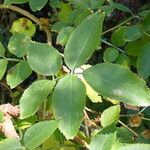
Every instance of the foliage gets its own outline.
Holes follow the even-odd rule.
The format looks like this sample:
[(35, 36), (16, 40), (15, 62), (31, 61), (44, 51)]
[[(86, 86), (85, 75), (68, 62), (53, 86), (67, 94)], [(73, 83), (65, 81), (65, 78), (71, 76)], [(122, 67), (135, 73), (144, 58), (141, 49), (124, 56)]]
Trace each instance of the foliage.
[[(19, 135), (20, 139), (10, 138), (1, 136), (0, 146), (0, 150), (6, 149), (17, 150), (25, 149), (30, 150), (46, 150), (50, 149), (63, 150), (77, 150), (81, 149), (100, 150), (138, 150), (136, 149), (146, 150), (150, 149), (150, 107), (150, 45), (150, 12), (148, 6), (135, 15), (127, 6), (112, 0), (69, 0), (65, 1), (61, 0), (4, 0), (4, 4), (0, 4), (0, 9), (9, 9), (23, 15), (24, 17), (17, 16), (7, 31), (8, 37), (0, 38), (0, 83), (9, 93), (13, 104), (19, 105), (20, 113), (20, 117), (13, 120), (14, 125)], [(38, 14), (48, 7), (51, 13), (48, 17), (38, 17)], [(120, 13), (124, 16), (115, 22), (113, 17), (114, 13)], [(96, 61), (96, 66), (93, 57), (98, 57), (94, 54), (98, 54), (101, 58)], [(0, 121), (3, 122), (4, 116), (0, 109)], [(39, 40), (39, 34), (46, 34)], [(29, 5), (28, 10), (21, 9)], [(130, 135), (128, 138), (123, 134)], [(1, 103), (8, 102), (3, 100)]]

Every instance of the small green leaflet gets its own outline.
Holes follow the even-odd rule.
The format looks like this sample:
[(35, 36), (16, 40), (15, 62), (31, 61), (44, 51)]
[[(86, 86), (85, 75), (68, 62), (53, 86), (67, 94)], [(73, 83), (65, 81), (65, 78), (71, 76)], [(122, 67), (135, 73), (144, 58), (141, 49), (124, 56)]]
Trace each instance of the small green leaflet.
[(141, 52), (141, 53), (138, 58), (137, 64), (137, 68), (139, 75), (140, 75), (145, 79), (149, 77), (150, 75), (150, 43), (149, 43), (145, 45)]
[(83, 72), (83, 76), (84, 78), (94, 90), (100, 93), (104, 96), (109, 98), (112, 99), (118, 100), (132, 105), (143, 106), (149, 106), (150, 104), (150, 91), (146, 85), (146, 83), (140, 78), (135, 74), (132, 72), (127, 68), (117, 64), (105, 63), (101, 63), (103, 64), (98, 64), (88, 69)]
[(27, 78), (29, 77), (32, 72), (32, 71), (27, 62), (25, 61), (21, 61), (21, 62), (14, 66), (15, 67), (10, 68), (8, 72), (6, 77), (7, 83), (11, 88), (14, 88), (21, 83)]
[(60, 123), (59, 128), (63, 134), (64, 134), (67, 139), (71, 139), (76, 135), (78, 131), (83, 118), (83, 110), (85, 105), (86, 91), (85, 87), (81, 80), (75, 76), (71, 75), (68, 75), (61, 79), (60, 79), (54, 90), (52, 98), (52, 106), (55, 118), (58, 119), (60, 119)]
[(64, 56), (65, 62), (69, 68), (73, 70), (74, 69), (85, 63), (90, 57), (99, 44), (99, 40), (101, 36), (103, 22), (104, 18), (104, 14), (102, 13), (94, 13), (82, 21), (72, 33), (67, 44), (65, 49)]
[(142, 30), (141, 30), (139, 25), (132, 25), (134, 26), (129, 26), (126, 30), (124, 34), (124, 38), (123, 36), (124, 41), (129, 42), (137, 40), (143, 36), (143, 34)]
[(106, 49), (105, 49), (103, 57), (104, 62), (112, 62), (116, 60), (116, 59), (119, 55), (119, 53), (117, 49), (110, 47)]
[(74, 29), (73, 27), (64, 27), (59, 33), (57, 37), (56, 43), (62, 45), (63, 46), (67, 44), (65, 43), (67, 43), (70, 36)]
[(23, 150), (23, 146), (22, 148), (20, 141), (14, 138), (7, 138), (9, 139), (2, 140), (0, 143), (0, 150)]
[(20, 106), (19, 104), (21, 112), (20, 117), (22, 119), (29, 117), (32, 115), (34, 115), (40, 106), (44, 101), (45, 99), (46, 101), (47, 96), (51, 93), (55, 84), (55, 81), (47, 80), (40, 80), (36, 81), (29, 86), (24, 92), (20, 100)]
[(115, 105), (117, 106), (113, 106), (109, 108), (104, 110), (101, 116), (101, 125), (104, 127), (106, 127), (112, 124), (113, 123), (117, 124), (115, 123), (117, 123), (119, 119), (120, 107), (119, 105)]
[(0, 59), (0, 81), (2, 79), (6, 71), (7, 67), (8, 61), (4, 59)]
[(2, 43), (0, 41), (0, 57), (5, 55), (5, 49)]
[(29, 0), (29, 4), (31, 9), (33, 10), (31, 11), (38, 11), (42, 9), (46, 4), (48, 0)]
[(31, 38), (25, 34), (21, 33), (14, 33), (14, 35), (10, 38), (9, 42), (8, 47), (9, 52), (20, 58), (21, 57), (23, 57), (26, 53), (28, 49), (29, 45), (29, 43), (31, 40)]
[(112, 43), (117, 46), (121, 46), (125, 45), (126, 41), (124, 41), (123, 36), (124, 38), (124, 34), (125, 32), (127, 27), (125, 26), (123, 26), (121, 27), (116, 30), (114, 30), (116, 31), (112, 33), (111, 40)]
[(57, 128), (59, 123), (59, 121), (53, 120), (49, 121), (45, 121), (39, 122), (36, 124), (32, 126), (28, 129), (26, 131), (24, 135), (23, 141), (24, 141), (25, 148), (28, 149), (34, 149), (38, 147), (39, 146), (50, 137)]

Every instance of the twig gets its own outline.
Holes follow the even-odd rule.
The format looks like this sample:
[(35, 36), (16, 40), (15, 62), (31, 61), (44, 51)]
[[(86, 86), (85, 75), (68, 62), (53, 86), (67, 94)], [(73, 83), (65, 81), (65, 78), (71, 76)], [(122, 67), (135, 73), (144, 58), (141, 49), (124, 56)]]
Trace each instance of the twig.
[(23, 15), (24, 16), (28, 17), (29, 18), (40, 26), (41, 26), (41, 23), (39, 19), (33, 15), (31, 14), (27, 11), (16, 6), (11, 5), (7, 6), (9, 5), (2, 5), (1, 3), (0, 8), (1, 9), (9, 9), (19, 13)]
[(46, 29), (45, 27), (43, 28), (44, 25), (42, 21), (38, 18), (33, 15), (27, 11), (23, 9), (16, 6), (11, 5), (7, 6), (9, 5), (4, 5), (0, 4), (0, 9), (8, 9), (19, 13), (22, 14), (22, 15), (27, 17), (39, 25), (41, 29), (45, 29), (43, 31), (46, 33), (47, 38), (47, 42), (50, 46), (51, 44), (51, 34), (50, 30), (46, 27)]
[(139, 137), (139, 135), (134, 131), (125, 124), (119, 120), (118, 122), (127, 129), (137, 137)]
[(102, 33), (102, 35), (103, 35), (116, 29), (125, 24), (134, 18), (137, 18), (137, 16), (133, 16), (129, 18), (116, 26), (107, 30)]
[(96, 111), (92, 110), (89, 108), (85, 107), (84, 109), (89, 112), (93, 113), (94, 114), (101, 114)]
[[(87, 137), (89, 138), (90, 134), (89, 133), (88, 122), (89, 118), (88, 115), (84, 109), (84, 114), (85, 118), (84, 116), (85, 129)], [(88, 120), (87, 121), (87, 119), (88, 119)]]
[(124, 51), (118, 47), (109, 42), (105, 40), (101, 39), (101, 41), (109, 46), (116, 48), (116, 49), (125, 54), (126, 54), (125, 51)]

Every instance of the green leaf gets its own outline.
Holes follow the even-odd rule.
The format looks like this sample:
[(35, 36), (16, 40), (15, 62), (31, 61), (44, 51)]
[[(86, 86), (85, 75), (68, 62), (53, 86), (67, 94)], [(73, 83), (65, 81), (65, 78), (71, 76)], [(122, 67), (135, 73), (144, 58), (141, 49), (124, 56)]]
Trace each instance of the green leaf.
[(74, 25), (77, 26), (85, 19), (91, 14), (91, 11), (89, 10), (83, 10), (79, 13), (78, 17), (77, 15), (75, 19), (74, 17)]
[(57, 22), (53, 24), (51, 28), (51, 31), (59, 33), (63, 28), (68, 27), (68, 24), (67, 24), (63, 22)]
[(104, 110), (101, 116), (101, 125), (104, 127), (106, 127), (112, 124), (112, 123), (116, 123), (114, 124), (118, 123), (120, 110), (120, 106), (118, 105), (110, 107), (108, 109)]
[(2, 79), (6, 71), (7, 67), (8, 61), (4, 59), (0, 59), (0, 81)]
[(126, 30), (126, 27), (124, 26), (119, 28), (114, 32), (113, 33), (111, 37), (111, 41), (114, 45), (118, 46), (122, 46), (125, 45), (126, 41), (124, 41), (123, 37)]
[(125, 143), (133, 143), (134, 141), (133, 140), (134, 134), (130, 131), (124, 127), (122, 126), (118, 128), (117, 131), (117, 138), (118, 138), (120, 142)]
[(93, 137), (89, 146), (89, 149), (92, 150), (111, 150), (112, 146), (115, 142), (116, 138), (116, 133), (111, 133), (113, 134), (104, 134), (106, 135), (100, 134), (101, 135), (98, 134), (94, 137)]
[(118, 149), (120, 150), (149, 150), (150, 148), (150, 144), (130, 144), (128, 145), (122, 146), (122, 147)]
[(62, 1), (60, 0), (50, 0), (49, 5), (53, 8), (60, 8), (60, 7), (62, 3)]
[(77, 7), (84, 10), (87, 9), (89, 9), (90, 4), (90, 0), (68, 0), (72, 2), (71, 3), (75, 5), (75, 7)]
[(94, 9), (98, 8), (104, 4), (105, 0), (89, 0), (91, 1), (91, 5), (92, 9)]
[(99, 9), (103, 10), (105, 12), (106, 16), (110, 16), (114, 9), (112, 6), (106, 5), (104, 5), (99, 8)]
[(64, 54), (64, 58), (67, 65), (70, 69), (74, 69), (85, 63), (87, 60), (92, 54), (97, 47), (99, 43), (100, 36), (101, 36), (103, 20), (104, 20), (104, 15), (101, 13), (102, 14), (96, 13), (93, 14), (89, 16), (91, 17), (86, 18), (72, 33), (70, 37), (69, 41), (66, 46)]
[(28, 2), (30, 0), (5, 0), (4, 3), (4, 5), (19, 4), (22, 4)]
[(61, 119), (60, 122), (59, 128), (63, 134), (64, 134), (67, 139), (71, 139), (76, 135), (78, 131), (83, 118), (83, 111), (85, 104), (85, 100), (86, 94), (85, 87), (81, 80), (79, 79), (75, 76), (71, 75), (67, 75), (59, 81), (54, 90), (52, 104), (54, 115), (57, 119)]
[(7, 80), (7, 84), (12, 88), (10, 89), (14, 88), (21, 83), (27, 78), (29, 77), (29, 76), (32, 72), (32, 71), (27, 62), (25, 61), (23, 61), (19, 63), (13, 67), (9, 69), (6, 79)]
[(134, 41), (142, 37), (143, 36), (143, 32), (141, 30), (139, 25), (133, 25), (135, 26), (131, 26), (127, 28), (125, 33), (124, 34), (124, 39), (127, 43), (128, 42)]
[(119, 3), (113, 2), (113, 6), (118, 9), (122, 11), (127, 12), (132, 14), (131, 10), (127, 7), (124, 5)]
[(23, 147), (22, 147), (20, 142), (18, 142), (20, 141), (14, 138), (7, 138), (9, 139), (2, 140), (0, 143), (0, 150), (23, 150)]
[(143, 23), (142, 24), (142, 29), (146, 32), (150, 32), (150, 12), (147, 16), (146, 14), (146, 18), (145, 16)]
[(150, 42), (150, 37), (145, 36), (144, 35), (141, 39), (127, 43), (126, 47), (125, 45), (125, 50), (128, 55), (135, 56), (139, 56), (141, 53), (143, 48), (146, 44)]
[(19, 33), (23, 33), (30, 37), (34, 36), (36, 29), (35, 25), (28, 19), (26, 18), (19, 18), (18, 20), (14, 21), (11, 27), (10, 32), (13, 34), (17, 32)]
[(150, 43), (146, 44), (142, 50), (142, 51), (138, 58), (137, 65), (138, 74), (139, 74), (145, 79), (149, 77), (150, 75)]
[(104, 96), (109, 98), (121, 101), (132, 105), (143, 106), (149, 106), (150, 104), (150, 91), (147, 87), (144, 81), (135, 74), (129, 70), (129, 69), (117, 64), (105, 63), (101, 63), (103, 64), (98, 64), (84, 71), (83, 74), (84, 79), (86, 80), (93, 89), (100, 93)]
[(31, 40), (30, 37), (25, 34), (19, 33), (14, 33), (14, 35), (10, 38), (9, 42), (8, 47), (9, 52), (20, 58), (21, 57), (23, 57), (26, 53), (28, 49), (30, 41)]
[(5, 49), (1, 42), (0, 43), (0, 57), (5, 55)]
[(20, 100), (20, 107), (21, 113), (20, 118), (23, 119), (28, 117), (36, 113), (36, 112), (40, 106), (46, 98), (52, 91), (55, 84), (55, 81), (47, 80), (41, 80), (37, 81), (31, 84), (24, 92)]
[(70, 36), (74, 29), (73, 27), (66, 27), (62, 29), (59, 33), (57, 37), (56, 43), (62, 45), (63, 46), (67, 44), (65, 43), (67, 43)]
[(61, 67), (62, 63), (62, 60), (60, 55), (56, 49), (49, 45), (45, 43), (42, 43), (32, 42), (29, 47), (29, 50), (27, 54), (27, 60), (31, 68), (36, 72), (40, 74), (48, 76), (49, 75), (57, 73)]
[(24, 135), (23, 141), (24, 141), (25, 148), (28, 149), (33, 149), (38, 147), (39, 146), (50, 137), (57, 128), (59, 123), (59, 121), (52, 120), (50, 121), (43, 121), (38, 123), (34, 125), (28, 129), (27, 130)]
[(31, 11), (38, 11), (42, 9), (46, 4), (48, 0), (29, 0), (29, 4), (31, 9), (33, 10)]
[(68, 23), (69, 19), (69, 16), (72, 11), (72, 10), (71, 6), (67, 3), (62, 3), (59, 9), (61, 10), (58, 12), (58, 19), (63, 22), (66, 23)]
[(121, 55), (120, 53), (116, 60), (116, 64), (117, 63), (121, 65), (126, 67), (130, 66), (131, 62), (130, 61), (129, 55), (128, 57), (126, 54), (121, 53)]
[(110, 48), (112, 47), (108, 48), (104, 51), (104, 55), (103, 58), (105, 62), (111, 62), (115, 61), (119, 54), (118, 50), (114, 48)]

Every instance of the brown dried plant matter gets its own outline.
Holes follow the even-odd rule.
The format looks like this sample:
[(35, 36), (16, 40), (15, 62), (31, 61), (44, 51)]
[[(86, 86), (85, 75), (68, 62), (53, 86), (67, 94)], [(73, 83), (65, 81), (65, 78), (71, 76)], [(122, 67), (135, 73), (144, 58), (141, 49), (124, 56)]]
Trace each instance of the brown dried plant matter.
[(8, 103), (9, 104), (6, 104), (0, 105), (0, 111), (3, 112), (4, 116), (4, 120), (1, 124), (0, 122), (0, 131), (8, 138), (15, 138), (19, 139), (19, 137), (15, 129), (11, 119), (13, 118), (11, 117), (15, 117), (15, 118), (19, 117), (20, 113), (20, 111), (18, 107), (16, 106), (14, 106)]

